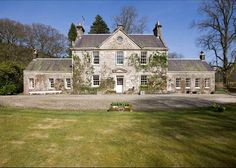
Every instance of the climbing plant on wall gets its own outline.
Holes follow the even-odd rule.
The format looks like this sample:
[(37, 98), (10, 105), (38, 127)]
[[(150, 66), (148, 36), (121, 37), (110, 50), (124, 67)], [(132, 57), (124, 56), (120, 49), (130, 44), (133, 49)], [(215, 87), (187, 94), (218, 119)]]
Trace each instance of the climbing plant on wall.
[(150, 72), (150, 75), (148, 75), (148, 81), (146, 86), (141, 86), (140, 88), (141, 90), (145, 90), (146, 92), (151, 93), (161, 92), (165, 90), (166, 90), (167, 80), (166, 74), (167, 64), (167, 55), (164, 53), (155, 52), (151, 54), (150, 55), (147, 64), (143, 65), (144, 64), (141, 64), (140, 56), (139, 58), (138, 54), (130, 54), (132, 55), (128, 58), (129, 60), (129, 65), (134, 67), (137, 73), (138, 72), (142, 71), (145, 72)]
[(92, 76), (94, 72), (94, 69), (92, 65), (91, 64), (91, 57), (88, 52), (84, 52), (81, 60), (80, 57), (76, 56), (73, 56), (73, 92), (76, 94), (84, 92), (89, 92), (95, 90), (91, 88), (91, 84)]

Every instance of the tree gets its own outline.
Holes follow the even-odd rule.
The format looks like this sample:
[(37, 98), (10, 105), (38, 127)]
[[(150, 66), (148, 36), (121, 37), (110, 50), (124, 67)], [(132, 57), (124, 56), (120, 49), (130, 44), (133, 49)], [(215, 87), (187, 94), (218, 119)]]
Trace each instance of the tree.
[(65, 55), (67, 45), (67, 41), (66, 37), (57, 30), (48, 25), (40, 24), (25, 25), (15, 21), (8, 19), (0, 19), (0, 40), (2, 43), (19, 46), (26, 48), (34, 49), (35, 48), (39, 50), (39, 52), (44, 53), (44, 55), (48, 55), (50, 57), (60, 57)]
[(0, 95), (6, 95), (20, 93), (23, 91), (23, 70), (22, 65), (21, 67), (18, 63), (12, 62), (1, 62), (0, 65)]
[(236, 44), (235, 46), (236, 40), (236, 0), (212, 0), (203, 2), (199, 9), (200, 13), (205, 14), (205, 19), (198, 22), (193, 25), (199, 29), (199, 30), (205, 32), (205, 34), (201, 36), (198, 40), (199, 44), (205, 49), (209, 51), (213, 52), (215, 57), (214, 66), (220, 69), (223, 75), (223, 82), (225, 87), (227, 87), (228, 76), (229, 76), (233, 69), (235, 60), (236, 52)]
[(73, 40), (74, 42), (77, 36), (76, 26), (72, 23), (69, 30), (68, 35), (68, 39), (70, 42), (71, 44)]
[(168, 58), (184, 58), (184, 55), (176, 53), (177, 52), (173, 52), (168, 54)]
[(125, 32), (130, 34), (131, 33), (143, 33), (145, 31), (147, 23), (147, 17), (143, 17), (139, 18), (138, 15), (136, 8), (135, 8), (131, 6), (126, 6), (122, 7), (119, 15), (118, 16), (114, 16), (114, 23), (113, 27), (115, 28), (116, 26), (121, 24), (122, 25), (124, 26), (124, 30)]
[(90, 28), (90, 30), (89, 34), (104, 34), (109, 33), (109, 29), (107, 25), (103, 19), (100, 15), (97, 15), (95, 18), (95, 20)]

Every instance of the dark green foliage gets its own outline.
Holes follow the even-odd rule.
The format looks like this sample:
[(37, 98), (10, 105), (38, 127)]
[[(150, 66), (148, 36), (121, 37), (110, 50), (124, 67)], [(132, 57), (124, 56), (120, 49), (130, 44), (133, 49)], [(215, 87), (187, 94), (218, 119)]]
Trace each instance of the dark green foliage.
[(75, 40), (77, 36), (76, 26), (72, 23), (70, 27), (70, 29), (68, 33), (68, 39), (70, 42), (75, 41)]
[(103, 19), (100, 15), (97, 15), (95, 18), (95, 20), (90, 28), (90, 30), (89, 34), (104, 34), (109, 33), (109, 29), (107, 25)]
[(216, 103), (214, 103), (211, 105), (211, 109), (215, 112), (224, 112), (226, 109), (224, 106)]
[(3, 62), (1, 63), (0, 64), (0, 94), (3, 95), (8, 95), (12, 94), (21, 93), (23, 90), (23, 70), (22, 66), (18, 65), (17, 63), (11, 62)]

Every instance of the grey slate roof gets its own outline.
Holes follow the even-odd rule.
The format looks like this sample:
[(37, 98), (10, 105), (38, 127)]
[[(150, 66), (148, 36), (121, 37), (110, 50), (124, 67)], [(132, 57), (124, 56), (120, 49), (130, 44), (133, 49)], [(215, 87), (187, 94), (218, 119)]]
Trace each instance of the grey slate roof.
[[(33, 71), (52, 72), (57, 72), (72, 73), (72, 59), (68, 58), (60, 58), (62, 59), (56, 58), (38, 58), (33, 60), (32, 60), (25, 70), (29, 71)], [(168, 71), (214, 71), (206, 61), (198, 60), (170, 59), (168, 61)]]
[(198, 60), (192, 60), (176, 59), (169, 59), (168, 62), (168, 71), (214, 71), (206, 61)]
[(39, 58), (32, 60), (26, 68), (25, 70), (28, 71), (35, 71), (52, 72), (58, 72), (71, 73), (72, 71), (72, 59), (66, 58)]
[[(165, 47), (164, 43), (160, 39), (153, 35), (135, 35), (131, 34), (133, 35), (128, 35), (133, 41), (141, 47), (150, 47), (165, 48)], [(83, 35), (81, 39), (75, 42), (75, 47), (79, 48), (82, 47), (97, 47), (104, 41), (109, 37), (112, 35), (110, 34), (95, 34), (91, 35)]]

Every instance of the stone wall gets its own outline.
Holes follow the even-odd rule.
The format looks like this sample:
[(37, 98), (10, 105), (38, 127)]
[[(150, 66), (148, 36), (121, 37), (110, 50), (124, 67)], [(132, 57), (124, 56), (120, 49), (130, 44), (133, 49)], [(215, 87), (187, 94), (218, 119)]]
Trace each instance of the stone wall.
[[(61, 90), (63, 94), (64, 93), (71, 93), (72, 91), (72, 85), (73, 81), (72, 77), (72, 73), (56, 72), (40, 72), (28, 71), (24, 71), (24, 94), (29, 94), (30, 91), (46, 91), (57, 90)], [(35, 82), (34, 82), (35, 84), (34, 89), (30, 89), (29, 86), (29, 79), (32, 78), (33, 78)], [(71, 80), (71, 87), (70, 89), (65, 86), (66, 82), (64, 81), (68, 78), (72, 79)], [(53, 78), (54, 80), (54, 88), (50, 88), (49, 85), (49, 78)]]
[[(207, 94), (215, 92), (215, 74), (214, 70), (213, 72), (205, 71), (207, 72), (168, 72), (167, 75), (167, 90), (168, 92), (185, 93), (200, 93), (202, 94), (207, 93)], [(186, 88), (185, 86), (185, 82), (186, 78), (190, 78), (191, 80), (191, 84), (190, 88)], [(205, 88), (205, 78), (210, 78), (210, 86), (209, 88)], [(195, 80), (196, 78), (200, 78), (200, 87), (198, 88), (195, 87)], [(180, 87), (181, 88), (176, 88), (176, 78), (181, 78)]]

